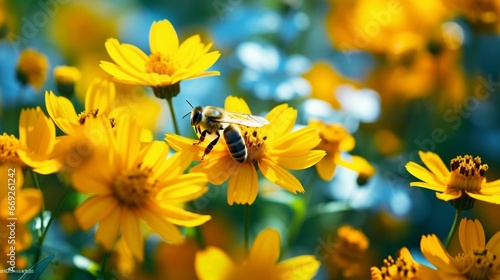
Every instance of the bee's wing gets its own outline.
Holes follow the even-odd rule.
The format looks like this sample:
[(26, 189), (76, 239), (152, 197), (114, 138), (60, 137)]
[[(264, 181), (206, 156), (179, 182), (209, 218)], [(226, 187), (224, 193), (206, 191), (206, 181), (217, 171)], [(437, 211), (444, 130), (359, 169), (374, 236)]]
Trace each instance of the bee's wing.
[(243, 113), (229, 112), (226, 111), (224, 116), (220, 121), (220, 122), (237, 124), (250, 127), (260, 127), (264, 125), (269, 124), (268, 120), (262, 117)]

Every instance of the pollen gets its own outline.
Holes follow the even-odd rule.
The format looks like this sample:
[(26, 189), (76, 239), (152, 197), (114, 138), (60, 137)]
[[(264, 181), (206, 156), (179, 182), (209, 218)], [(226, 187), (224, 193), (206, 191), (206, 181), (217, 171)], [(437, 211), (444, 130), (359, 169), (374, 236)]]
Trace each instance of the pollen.
[(149, 60), (146, 65), (146, 72), (150, 73), (154, 73), (172, 76), (176, 71), (178, 67), (178, 63), (169, 57), (166, 56), (161, 53), (157, 52), (158, 53), (153, 53), (149, 56)]
[(450, 164), (451, 176), (449, 183), (449, 187), (459, 189), (461, 190), (474, 191), (476, 192), (480, 190), (485, 180), (485, 174), (488, 169), (488, 164), (481, 164), (481, 158), (477, 157), (473, 158), (473, 157), (469, 155), (464, 156), (459, 156), (451, 160)]
[(387, 259), (384, 259), (384, 266), (379, 269), (372, 269), (372, 279), (397, 280), (406, 280), (417, 279), (417, 274), (419, 265), (412, 260), (403, 256), (399, 256), (395, 261), (390, 255)]
[(456, 259), (459, 265), (467, 278), (472, 280), (487, 279), (487, 277), (491, 271), (495, 270), (498, 266), (497, 256), (491, 252), (486, 249), (482, 248), (465, 253), (462, 253), (457, 256)]
[(15, 136), (4, 133), (0, 137), (0, 163), (5, 164), (12, 164), (20, 166), (24, 166), (24, 164), (18, 156), (16, 151), (23, 148), (19, 140)]
[(258, 128), (251, 129), (244, 127), (246, 128), (239, 128), (242, 129), (242, 133), (244, 140), (248, 153), (247, 159), (244, 161), (249, 162), (255, 162), (260, 159), (263, 155), (266, 149), (265, 143), (267, 139), (267, 136), (262, 134)]
[[(87, 119), (90, 118), (97, 118), (99, 115), (99, 109), (94, 110), (84, 111), (78, 115), (78, 122), (80, 125), (84, 125)], [(111, 125), (112, 129), (114, 126), (115, 128), (116, 122), (115, 118), (110, 118), (106, 116), (105, 116), (109, 121)]]
[(123, 205), (130, 207), (139, 207), (148, 201), (149, 198), (153, 198), (156, 194), (155, 181), (150, 178), (151, 170), (140, 169), (140, 166), (131, 170), (123, 170), (114, 180), (112, 187), (113, 192), (117, 200)]

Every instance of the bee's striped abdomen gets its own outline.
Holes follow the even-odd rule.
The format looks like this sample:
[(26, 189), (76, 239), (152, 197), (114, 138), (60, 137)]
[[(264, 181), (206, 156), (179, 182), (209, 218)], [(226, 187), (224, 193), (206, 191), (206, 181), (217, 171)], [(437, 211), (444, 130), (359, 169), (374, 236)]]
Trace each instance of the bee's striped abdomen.
[(226, 142), (229, 151), (232, 157), (238, 162), (243, 163), (247, 157), (247, 149), (243, 138), (240, 131), (236, 125), (230, 124), (224, 131), (224, 138)]

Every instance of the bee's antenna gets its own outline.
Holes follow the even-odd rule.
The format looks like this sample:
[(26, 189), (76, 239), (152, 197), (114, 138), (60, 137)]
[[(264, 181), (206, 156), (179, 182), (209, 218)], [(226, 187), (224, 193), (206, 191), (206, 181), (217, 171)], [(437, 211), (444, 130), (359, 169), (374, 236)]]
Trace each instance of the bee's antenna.
[[(190, 114), (191, 114), (192, 111), (189, 111), (189, 112), (185, 114), (182, 118), (184, 118)], [(191, 106), (189, 107), (194, 108), (191, 103), (187, 100), (185, 101)]]
[(187, 116), (191, 114), (191, 111), (189, 111), (189, 112), (185, 114), (182, 118), (183, 119)]

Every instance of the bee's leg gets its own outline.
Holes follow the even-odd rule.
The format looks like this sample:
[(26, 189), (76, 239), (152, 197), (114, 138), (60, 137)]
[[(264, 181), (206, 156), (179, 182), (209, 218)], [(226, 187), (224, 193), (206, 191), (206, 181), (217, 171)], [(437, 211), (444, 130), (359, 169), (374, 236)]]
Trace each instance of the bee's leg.
[(201, 132), (200, 137), (198, 142), (193, 144), (194, 145), (198, 145), (203, 142), (205, 138), (207, 133), (209, 133), (209, 131), (207, 130), (203, 130), (205, 131)]
[(202, 161), (203, 160), (205, 155), (209, 154), (213, 148), (217, 143), (220, 137), (220, 134), (217, 130), (216, 134), (216, 138), (208, 144), (202, 157)]

